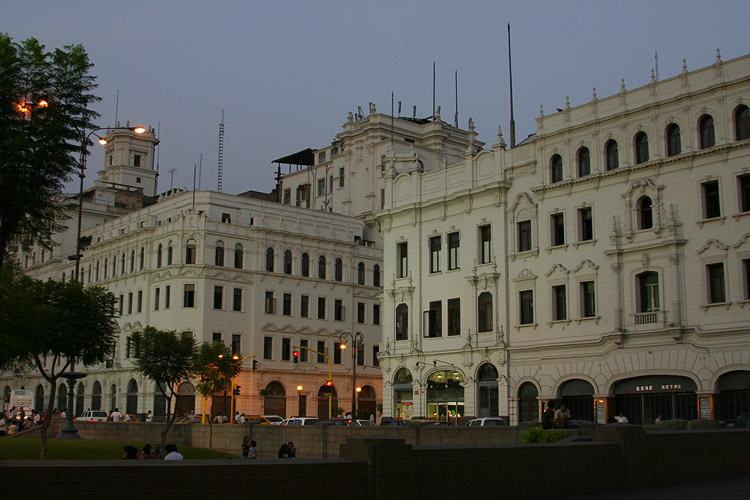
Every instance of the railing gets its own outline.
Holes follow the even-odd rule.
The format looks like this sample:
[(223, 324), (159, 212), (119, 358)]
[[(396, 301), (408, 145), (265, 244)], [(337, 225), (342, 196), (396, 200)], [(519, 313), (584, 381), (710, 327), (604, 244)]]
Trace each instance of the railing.
[(659, 315), (659, 311), (652, 311), (654, 312), (635, 313), (635, 325), (658, 323)]

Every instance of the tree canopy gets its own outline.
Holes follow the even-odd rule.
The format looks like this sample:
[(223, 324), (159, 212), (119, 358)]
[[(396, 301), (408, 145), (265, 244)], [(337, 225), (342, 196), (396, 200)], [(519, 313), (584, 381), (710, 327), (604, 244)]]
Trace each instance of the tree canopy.
[(63, 214), (62, 197), (65, 182), (70, 179), (78, 164), (81, 145), (86, 129), (96, 128), (92, 121), (100, 115), (87, 107), (101, 99), (90, 93), (96, 88), (95, 77), (88, 73), (93, 65), (82, 45), (67, 45), (50, 52), (34, 38), (18, 43), (0, 32), (0, 149), (0, 192), (4, 193), (0, 200), (0, 268), (10, 245), (25, 247), (35, 243), (49, 247), (51, 234), (59, 230)]

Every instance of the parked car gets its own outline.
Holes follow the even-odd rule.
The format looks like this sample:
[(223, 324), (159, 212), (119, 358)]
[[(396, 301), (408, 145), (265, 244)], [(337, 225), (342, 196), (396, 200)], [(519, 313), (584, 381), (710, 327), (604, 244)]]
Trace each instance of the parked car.
[(373, 426), (377, 425), (373, 422), (369, 420), (365, 419), (366, 420), (358, 419), (357, 422), (362, 426)]
[(263, 418), (267, 419), (269, 421), (270, 425), (280, 425), (285, 419), (282, 417), (278, 415), (263, 415)]
[(503, 427), (507, 427), (505, 420), (499, 417), (483, 417), (470, 420), (464, 425), (469, 426), (488, 426)]
[(406, 422), (404, 420), (386, 419), (382, 419), (380, 425), (383, 426), (405, 426)]
[(430, 419), (412, 419), (407, 422), (411, 425), (437, 426), (447, 426), (454, 425), (449, 422)]
[(362, 426), (360, 421), (352, 419), (333, 418), (327, 421), (334, 425), (339, 426)]
[(268, 418), (255, 415), (257, 416), (245, 416), (245, 418), (246, 422), (252, 424), (269, 425), (272, 423), (271, 422)]
[(310, 417), (295, 417), (287, 419), (284, 424), (283, 422), (281, 425), (289, 426), (306, 425), (313, 425), (319, 423), (320, 420), (318, 418)]
[(107, 411), (99, 410), (86, 410), (79, 416), (74, 419), (76, 421), (107, 421), (108, 416)]

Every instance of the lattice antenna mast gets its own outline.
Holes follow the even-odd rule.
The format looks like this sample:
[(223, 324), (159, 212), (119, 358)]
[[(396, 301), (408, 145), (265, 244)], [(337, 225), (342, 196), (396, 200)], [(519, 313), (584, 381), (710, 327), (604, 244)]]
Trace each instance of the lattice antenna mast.
[(655, 56), (654, 54), (655, 62), (655, 77), (656, 81), (659, 81), (659, 68), (658, 57), (658, 53), (655, 49)]
[(223, 167), (224, 145), (224, 110), (222, 110), (221, 117), (221, 121), (219, 129), (218, 157), (218, 192), (222, 192), (223, 186)]

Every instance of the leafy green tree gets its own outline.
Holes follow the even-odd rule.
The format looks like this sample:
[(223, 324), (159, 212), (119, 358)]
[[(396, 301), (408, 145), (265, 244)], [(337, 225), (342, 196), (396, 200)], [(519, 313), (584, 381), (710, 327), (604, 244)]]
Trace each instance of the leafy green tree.
[(87, 365), (103, 362), (114, 351), (116, 326), (114, 310), (115, 296), (100, 287), (85, 288), (77, 281), (62, 282), (52, 281), (41, 282), (24, 276), (15, 264), (5, 266), (0, 272), (0, 369), (16, 368), (36, 370), (50, 385), (47, 415), (41, 428), (41, 460), (46, 458), (48, 428), (50, 424), (59, 380), (63, 377), (64, 373), (75, 369), (75, 362)]
[(18, 44), (5, 34), (0, 33), (0, 136), (0, 220), (0, 268), (3, 264), (9, 247), (17, 244), (24, 248), (36, 243), (49, 248), (51, 234), (60, 230), (64, 207), (62, 203), (64, 186), (78, 166), (82, 140), (87, 129), (95, 128), (92, 122), (99, 114), (87, 108), (101, 99), (90, 93), (96, 88), (95, 77), (89, 74), (92, 65), (82, 45), (70, 45), (48, 52), (34, 37)]
[[(225, 406), (227, 390), (231, 388), (232, 380), (241, 373), (242, 357), (238, 354), (233, 355), (230, 348), (220, 343), (212, 343), (208, 344), (202, 344), (199, 348), (194, 368), (194, 372), (201, 378), (197, 386), (199, 394), (205, 399), (223, 391)], [(212, 419), (209, 410), (209, 445), (212, 450)]]
[(133, 339), (135, 350), (135, 360), (136, 370), (154, 382), (160, 393), (164, 396), (166, 403), (166, 412), (164, 425), (161, 434), (161, 440), (162, 448), (166, 443), (166, 436), (177, 415), (172, 410), (172, 401), (176, 396), (176, 391), (179, 383), (189, 379), (192, 375), (197, 352), (197, 345), (192, 335), (187, 332), (164, 331), (148, 326), (141, 331), (133, 333)]

